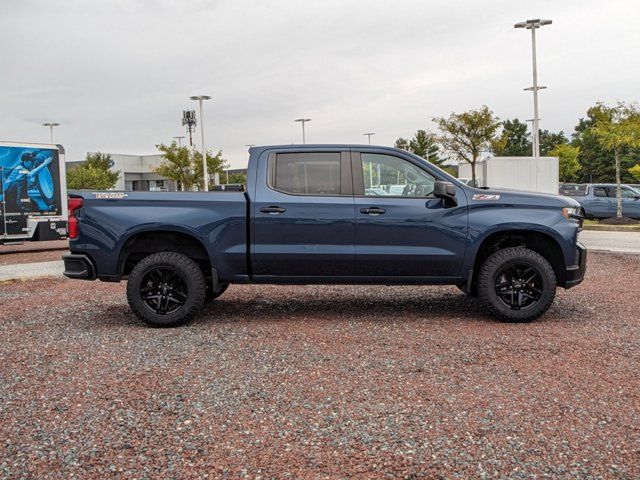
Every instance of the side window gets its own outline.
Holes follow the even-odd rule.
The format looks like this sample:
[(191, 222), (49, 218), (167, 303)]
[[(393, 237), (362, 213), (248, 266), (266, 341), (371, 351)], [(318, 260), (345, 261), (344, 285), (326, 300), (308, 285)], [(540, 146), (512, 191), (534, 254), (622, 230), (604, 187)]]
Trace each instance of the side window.
[(594, 196), (599, 197), (608, 197), (605, 187), (594, 187)]
[(392, 155), (361, 153), (365, 196), (427, 197), (434, 192), (435, 177), (408, 161)]
[(341, 153), (287, 153), (276, 155), (273, 169), (270, 174), (270, 186), (279, 191), (286, 193), (302, 195), (339, 195), (341, 191), (340, 176), (341, 171), (340, 167)]
[(622, 188), (621, 190), (621, 194), (622, 198), (631, 198), (631, 199), (635, 198), (635, 192), (631, 190), (626, 188)]

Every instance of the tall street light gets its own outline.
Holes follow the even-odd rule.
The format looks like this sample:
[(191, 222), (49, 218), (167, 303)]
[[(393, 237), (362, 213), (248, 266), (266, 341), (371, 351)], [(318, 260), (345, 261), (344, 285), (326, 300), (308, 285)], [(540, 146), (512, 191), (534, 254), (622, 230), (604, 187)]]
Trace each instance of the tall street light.
[(310, 122), (313, 119), (303, 118), (293, 120), (296, 122), (300, 122), (302, 126), (302, 143), (304, 144), (306, 143), (305, 130), (305, 124), (306, 122)]
[(177, 139), (179, 148), (181, 148), (181, 143), (182, 139), (186, 138), (184, 137), (186, 136), (174, 136), (173, 139)]
[(368, 144), (371, 145), (371, 136), (375, 135), (377, 133), (373, 132), (366, 132), (368, 133), (364, 133), (363, 136), (367, 136), (368, 138)]
[(53, 128), (60, 125), (59, 123), (53, 122), (46, 122), (48, 123), (43, 123), (42, 126), (49, 127), (50, 131), (50, 144), (54, 145), (53, 144)]
[(532, 50), (533, 80), (533, 86), (525, 89), (525, 91), (533, 91), (534, 104), (533, 127), (533, 145), (536, 168), (536, 188), (538, 188), (539, 178), (539, 160), (540, 156), (539, 135), (538, 93), (538, 91), (547, 87), (542, 86), (538, 86), (537, 79), (536, 37), (535, 33), (537, 29), (543, 26), (552, 24), (552, 20), (544, 19), (532, 19), (514, 24), (514, 28), (522, 28), (531, 30)]
[[(206, 158), (206, 152), (204, 136), (203, 108), (203, 100), (209, 100), (213, 97), (206, 95), (198, 95), (196, 96), (191, 96), (190, 99), (193, 100), (197, 100), (199, 103), (200, 125), (201, 129), (202, 154), (204, 182), (204, 190), (207, 191), (209, 190), (208, 185), (208, 172)], [(214, 184), (219, 184), (219, 175), (216, 171), (214, 178)]]

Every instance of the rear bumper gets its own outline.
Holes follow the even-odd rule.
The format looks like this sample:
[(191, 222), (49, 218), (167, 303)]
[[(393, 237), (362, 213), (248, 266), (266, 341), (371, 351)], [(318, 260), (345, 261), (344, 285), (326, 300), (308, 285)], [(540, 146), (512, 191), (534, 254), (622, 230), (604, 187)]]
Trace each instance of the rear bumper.
[(576, 247), (578, 258), (578, 264), (573, 266), (567, 267), (566, 271), (566, 275), (565, 288), (570, 288), (579, 284), (583, 281), (585, 275), (586, 269), (587, 255), (587, 251), (585, 246), (579, 242), (577, 242)]
[(94, 280), (96, 277), (96, 273), (94, 265), (88, 256), (83, 254), (65, 254), (62, 256), (65, 268), (63, 273), (66, 277), (74, 279)]

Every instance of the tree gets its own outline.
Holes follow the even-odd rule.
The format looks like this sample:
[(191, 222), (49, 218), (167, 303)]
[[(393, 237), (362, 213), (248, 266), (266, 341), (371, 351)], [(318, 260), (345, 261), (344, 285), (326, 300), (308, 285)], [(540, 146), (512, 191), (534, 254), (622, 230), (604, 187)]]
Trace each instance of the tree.
[(502, 123), (503, 128), (500, 136), (492, 141), (492, 151), (497, 156), (532, 156), (532, 144), (529, 138), (529, 134), (527, 130), (527, 125), (516, 118), (512, 120), (506, 120)]
[[(206, 152), (207, 164), (207, 173), (211, 178), (217, 172), (221, 177), (227, 165), (226, 162), (222, 157), (222, 151), (218, 151), (214, 157), (209, 150)], [(202, 154), (199, 152), (194, 152), (193, 154), (194, 170), (197, 181), (199, 187), (203, 187), (203, 169)], [(210, 179), (208, 183), (212, 183)]]
[(580, 151), (580, 147), (569, 145), (571, 144), (559, 144), (552, 150), (548, 152), (549, 156), (559, 157), (559, 171), (560, 181), (565, 182), (571, 182), (577, 180), (578, 173), (582, 168), (578, 160), (578, 158)]
[(639, 163), (634, 166), (628, 169), (628, 172), (638, 181), (640, 181), (640, 163)]
[[(203, 187), (203, 175), (202, 154), (187, 147), (178, 147), (175, 141), (168, 145), (161, 144), (156, 147), (163, 153), (164, 159), (163, 163), (155, 169), (155, 172), (162, 176), (178, 182), (182, 190), (191, 190), (194, 186)], [(222, 157), (222, 152), (220, 151), (214, 156), (207, 150), (207, 169), (210, 176), (216, 173), (222, 174), (226, 166), (226, 162)]]
[(77, 166), (69, 168), (66, 175), (67, 181), (67, 187), (70, 189), (83, 189), (102, 190), (113, 189), (120, 175), (120, 171), (110, 171), (114, 164), (110, 154), (97, 153), (87, 153), (85, 161), (81, 164)]
[(402, 150), (409, 151), (409, 141), (403, 137), (399, 137), (395, 142), (394, 147)]
[(550, 132), (547, 130), (539, 130), (540, 154), (542, 156), (549, 156), (551, 151), (557, 146), (560, 145), (567, 144), (568, 140), (565, 135), (563, 131), (556, 133)]
[(421, 129), (416, 132), (413, 138), (409, 143), (409, 150), (416, 155), (417, 155), (438, 166), (442, 165), (444, 159), (440, 158), (440, 154), (439, 147), (437, 143), (437, 139), (434, 134)]
[(476, 164), (481, 152), (489, 150), (494, 139), (496, 132), (500, 125), (500, 121), (486, 105), (481, 108), (458, 114), (452, 112), (448, 118), (441, 117), (433, 119), (441, 131), (440, 142), (446, 149), (459, 159), (471, 164), (472, 178), (475, 184), (476, 176)]
[(233, 173), (228, 176), (228, 182), (226, 176), (227, 175), (225, 175), (221, 177), (224, 182), (224, 183), (233, 184), (241, 184), (246, 185), (246, 174), (242, 173)]
[(629, 148), (640, 148), (640, 111), (637, 105), (620, 102), (612, 107), (600, 102), (589, 110), (595, 121), (593, 128), (593, 133), (604, 150), (611, 151), (614, 155), (617, 191), (617, 204), (616, 217), (621, 219), (622, 215), (621, 172), (621, 165), (620, 158), (623, 151)]
[(164, 177), (178, 182), (179, 186), (182, 191), (191, 190), (198, 182), (195, 173), (193, 162), (193, 156), (188, 147), (179, 147), (175, 141), (168, 145), (160, 144), (156, 147), (163, 153), (164, 161), (155, 170), (156, 173)]

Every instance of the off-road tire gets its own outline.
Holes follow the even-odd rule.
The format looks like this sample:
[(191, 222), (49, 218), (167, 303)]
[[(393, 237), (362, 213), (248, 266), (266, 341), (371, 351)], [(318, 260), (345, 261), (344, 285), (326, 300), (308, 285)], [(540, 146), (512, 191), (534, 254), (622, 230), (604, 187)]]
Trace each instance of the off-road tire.
[[(553, 268), (543, 256), (525, 247), (515, 247), (499, 250), (488, 257), (481, 267), (478, 282), (478, 297), (492, 315), (505, 322), (529, 322), (543, 315), (550, 307), (555, 297), (556, 287), (556, 278)], [(540, 297), (534, 304), (519, 310), (510, 308), (501, 301), (496, 290), (496, 282), (501, 272), (506, 268), (519, 264), (528, 264), (536, 270), (539, 275), (540, 288)]]
[(211, 302), (223, 294), (229, 287), (229, 283), (221, 283), (217, 285), (217, 290), (213, 291), (213, 282), (207, 282), (205, 297), (205, 303)]
[[(128, 278), (127, 291), (128, 302), (135, 315), (151, 327), (177, 327), (187, 323), (198, 314), (203, 305), (206, 291), (206, 282), (202, 271), (194, 261), (182, 254), (171, 252), (160, 252), (146, 257), (135, 266)], [(154, 313), (142, 298), (141, 289), (145, 286), (141, 285), (150, 273), (158, 268), (169, 269), (177, 273), (181, 279), (186, 290), (186, 299), (182, 305), (174, 311), (164, 314)]]

